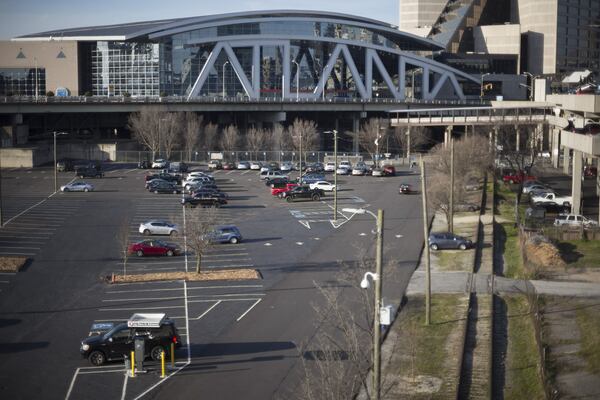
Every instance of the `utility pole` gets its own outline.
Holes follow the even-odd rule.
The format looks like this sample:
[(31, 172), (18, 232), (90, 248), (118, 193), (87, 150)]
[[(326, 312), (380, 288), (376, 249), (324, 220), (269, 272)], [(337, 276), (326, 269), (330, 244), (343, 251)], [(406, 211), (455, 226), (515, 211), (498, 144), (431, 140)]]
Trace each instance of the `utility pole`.
[(337, 222), (338, 205), (337, 198), (338, 187), (337, 184), (337, 159), (338, 143), (337, 134), (338, 134), (337, 130), (333, 130), (334, 136), (334, 221)]
[(421, 181), (423, 218), (424, 249), (425, 255), (426, 283), (425, 293), (426, 303), (426, 311), (425, 324), (430, 326), (431, 318), (431, 283), (430, 260), (430, 256), (428, 240), (429, 233), (428, 225), (426, 183), (425, 165), (424, 164), (422, 154), (420, 157)]
[(54, 193), (58, 192), (57, 191), (57, 156), (56, 141), (57, 133), (55, 130), (53, 133), (53, 152), (54, 158), (53, 156), (54, 162)]
[(302, 173), (303, 175), (302, 166), (303, 166), (302, 161), (302, 127), (300, 127), (299, 136), (300, 141), (299, 146), (299, 153), (300, 151), (299, 157), (300, 155), (299, 172), (300, 175), (299, 180), (300, 186), (302, 186)]
[(380, 322), (380, 316), (382, 292), (382, 260), (383, 238), (383, 231), (384, 227), (383, 222), (384, 212), (382, 209), (378, 209), (377, 218), (377, 238), (376, 261), (376, 275), (378, 278), (375, 282), (375, 302), (373, 331), (373, 366), (374, 364), (373, 384), (375, 399), (380, 399), (381, 367), (381, 356), (380, 351), (381, 344), (380, 337), (381, 333)]
[(450, 178), (450, 185), (449, 208), (449, 215), (448, 213), (449, 219), (449, 229), (450, 233), (453, 233), (454, 203), (454, 141), (452, 137), (450, 140), (451, 153)]

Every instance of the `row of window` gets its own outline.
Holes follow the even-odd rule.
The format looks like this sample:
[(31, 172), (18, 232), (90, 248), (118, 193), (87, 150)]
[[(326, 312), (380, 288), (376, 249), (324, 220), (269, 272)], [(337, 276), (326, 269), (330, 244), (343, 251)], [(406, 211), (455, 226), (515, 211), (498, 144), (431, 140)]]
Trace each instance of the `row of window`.
[(41, 95), (45, 95), (46, 91), (46, 76), (44, 68), (0, 68), (0, 95), (6, 96), (7, 95), (32, 96)]

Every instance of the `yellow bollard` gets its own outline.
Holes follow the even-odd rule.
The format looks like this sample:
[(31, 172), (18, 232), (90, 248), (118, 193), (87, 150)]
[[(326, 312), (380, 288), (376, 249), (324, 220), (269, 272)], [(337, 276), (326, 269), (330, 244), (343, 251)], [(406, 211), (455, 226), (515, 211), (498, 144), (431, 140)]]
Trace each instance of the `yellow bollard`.
[(171, 353), (171, 367), (174, 368), (175, 368), (175, 345), (172, 341), (171, 344), (171, 349), (170, 347)]
[(165, 376), (165, 354), (164, 349), (161, 353), (161, 378), (164, 378)]
[(131, 351), (131, 377), (135, 377), (135, 355), (134, 351)]

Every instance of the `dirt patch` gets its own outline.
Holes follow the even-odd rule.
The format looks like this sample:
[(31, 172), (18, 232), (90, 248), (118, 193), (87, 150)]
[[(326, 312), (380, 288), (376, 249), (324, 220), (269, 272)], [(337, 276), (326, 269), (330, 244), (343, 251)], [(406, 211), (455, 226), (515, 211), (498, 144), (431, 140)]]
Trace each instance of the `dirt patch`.
[(554, 271), (563, 270), (566, 268), (566, 264), (562, 257), (558, 248), (551, 242), (540, 236), (533, 236), (524, 242), (524, 251), (528, 261), (532, 264), (539, 270), (543, 270)]
[(259, 272), (252, 269), (238, 269), (234, 270), (227, 270), (204, 272), (198, 274), (194, 272), (180, 272), (154, 273), (130, 275), (114, 275), (106, 279), (110, 283), (130, 283), (143, 282), (166, 281), (182, 280), (189, 281), (205, 281), (228, 280), (244, 280), (261, 279)]
[(17, 272), (24, 266), (27, 261), (27, 257), (0, 257), (0, 272)]

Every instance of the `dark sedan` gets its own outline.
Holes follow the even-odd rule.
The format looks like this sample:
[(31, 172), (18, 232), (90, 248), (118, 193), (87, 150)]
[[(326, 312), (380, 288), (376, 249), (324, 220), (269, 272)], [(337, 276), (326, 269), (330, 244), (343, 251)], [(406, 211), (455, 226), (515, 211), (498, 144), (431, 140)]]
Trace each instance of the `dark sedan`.
[(128, 254), (135, 254), (138, 256), (169, 256), (180, 255), (181, 253), (179, 246), (159, 240), (144, 240), (139, 242), (131, 244), (128, 249)]
[(473, 245), (472, 241), (463, 237), (447, 232), (442, 233), (432, 233), (429, 235), (428, 242), (429, 246), (432, 250), (445, 249), (456, 249), (465, 250), (469, 248)]
[(164, 181), (157, 181), (159, 182), (151, 183), (148, 187), (148, 191), (155, 193), (171, 193), (176, 194), (181, 193), (181, 189), (172, 184), (172, 183)]

